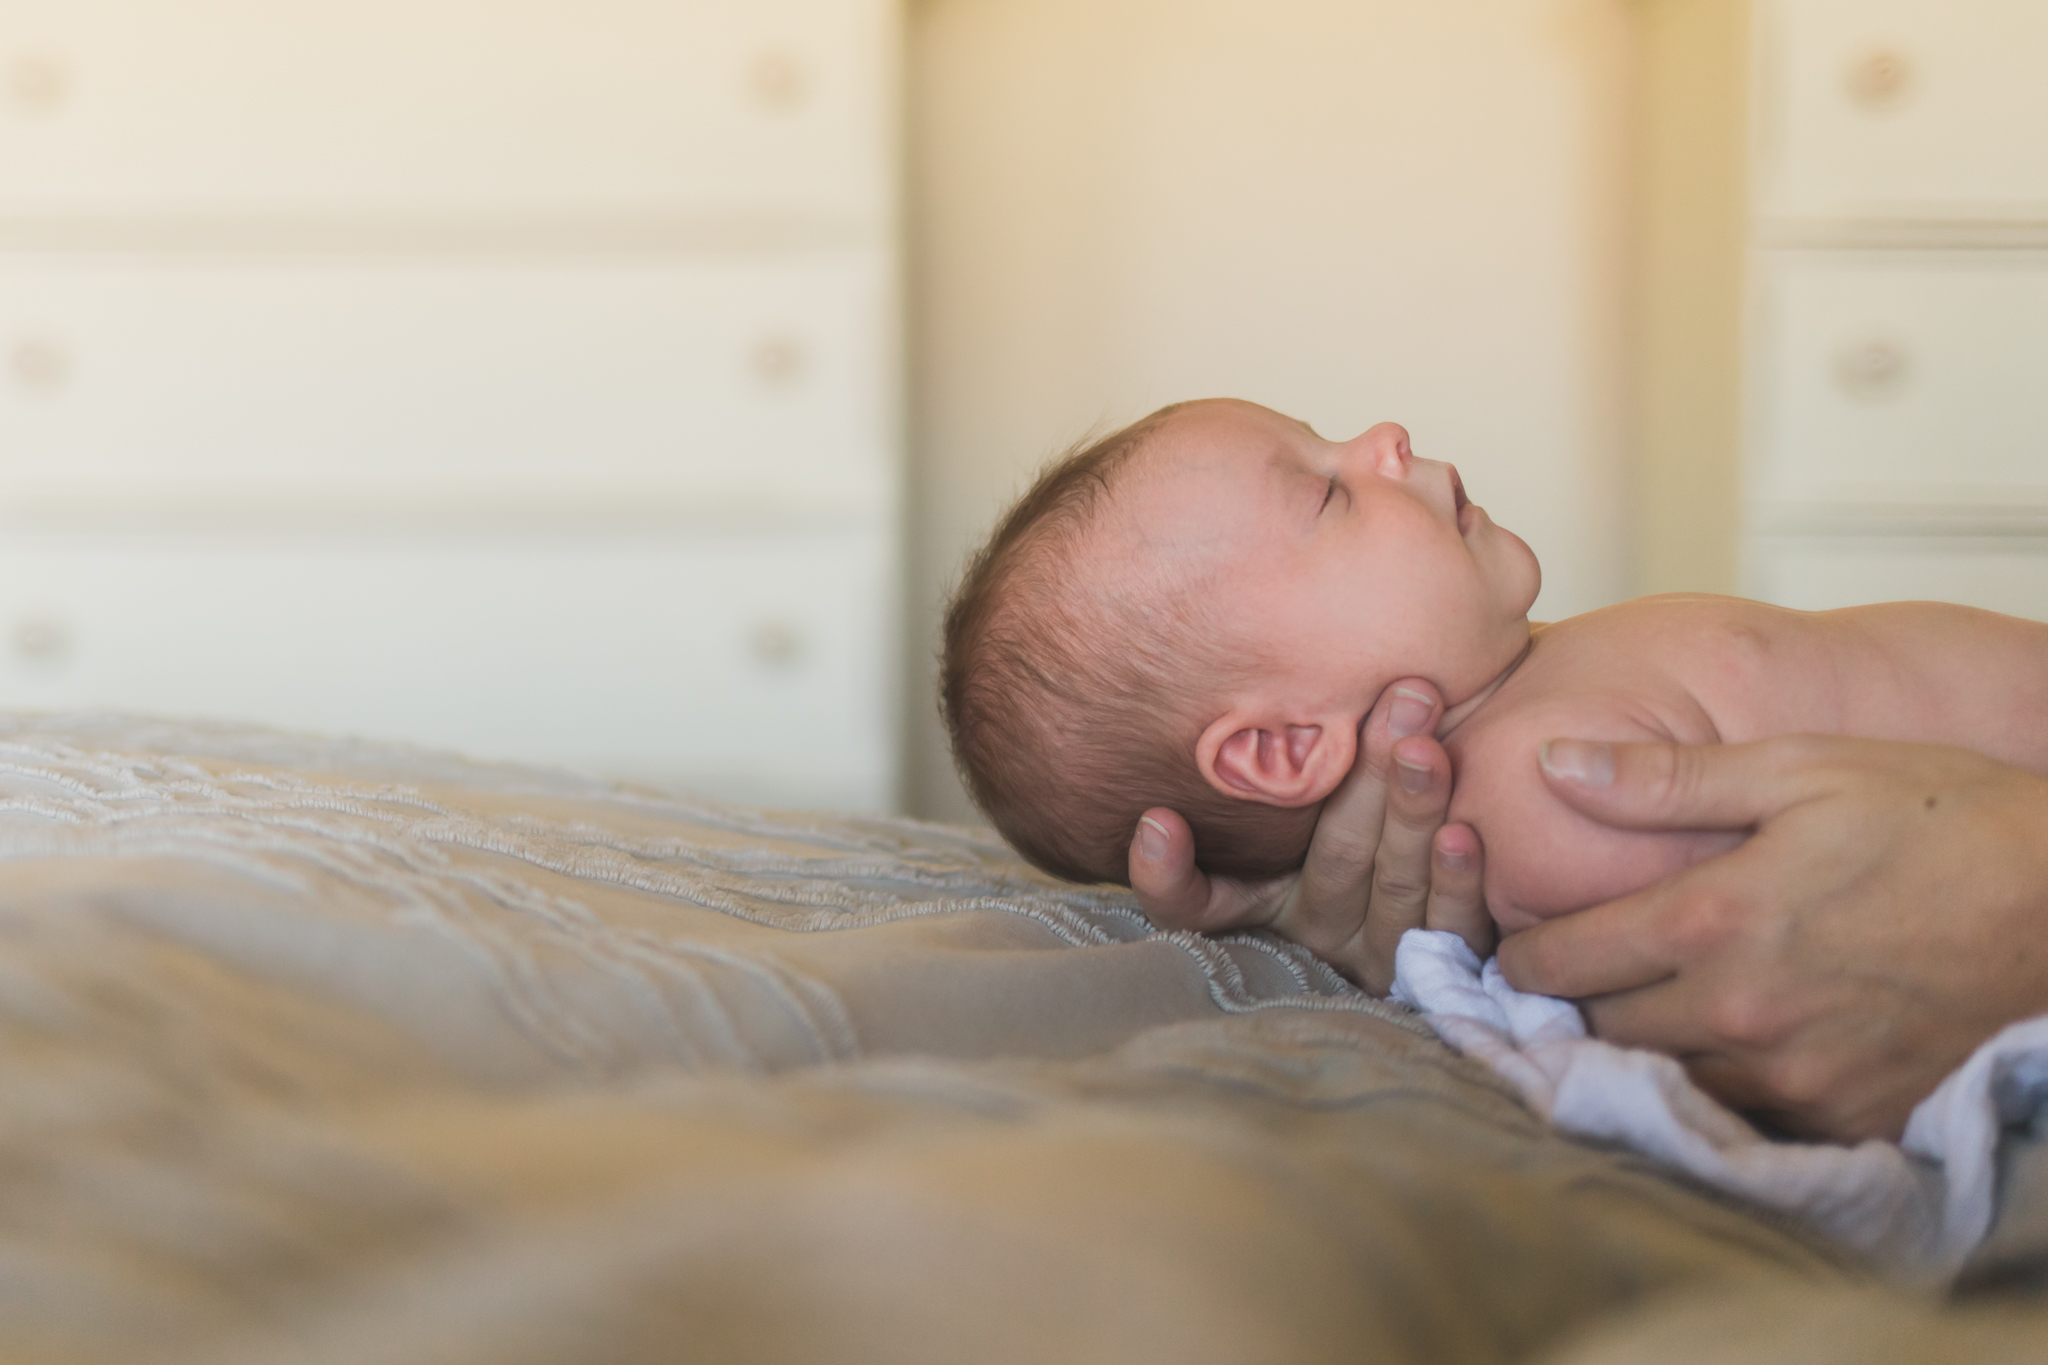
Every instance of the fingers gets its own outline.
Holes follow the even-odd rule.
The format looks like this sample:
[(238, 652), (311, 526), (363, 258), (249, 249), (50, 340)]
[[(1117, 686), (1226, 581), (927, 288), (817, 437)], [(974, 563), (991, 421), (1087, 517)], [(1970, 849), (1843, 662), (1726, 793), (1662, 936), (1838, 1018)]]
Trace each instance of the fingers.
[(1494, 953), (1496, 928), (1484, 901), (1481, 850), (1477, 833), (1468, 825), (1447, 825), (1438, 830), (1433, 841), (1433, 857), (1424, 927), (1458, 934), (1481, 960)]
[(1622, 1046), (1643, 1047), (1677, 1056), (1688, 1061), (1709, 1055), (1720, 1056), (1728, 1050), (1729, 1040), (1716, 1034), (1709, 1025), (1707, 1008), (1697, 981), (1679, 975), (1634, 989), (1578, 1000), (1590, 1028), (1600, 1039)]
[[(1546, 921), (1505, 938), (1498, 949), (1503, 976), (1519, 990), (1574, 999), (1633, 991), (1671, 978), (1683, 957), (1671, 938), (1671, 926), (1680, 920), (1703, 874), (1694, 867), (1638, 892), (1577, 913)], [(1725, 876), (1728, 868), (1707, 863), (1714, 876)], [(1741, 857), (1739, 849), (1719, 862)]]
[(1643, 743), (1622, 744), (1560, 738), (1541, 745), (1539, 762), (1550, 789), (1569, 805), (1604, 823), (1627, 829), (1744, 829), (1833, 785), (1832, 760), (1835, 741), (1817, 737), (1794, 736), (1741, 744), (1687, 746)]
[(1444, 820), (1451, 792), (1450, 761), (1440, 745), (1426, 734), (1400, 739), (1391, 746), (1385, 813), (1363, 920), (1357, 927), (1360, 984), (1382, 993), (1392, 984), (1394, 955), (1402, 934), (1426, 923), (1433, 873), (1433, 838)]
[(1687, 1072), (1700, 1088), (1737, 1111), (1756, 1114), (1772, 1108), (1772, 1097), (1755, 1075), (1753, 1064), (1717, 1052), (1705, 1052), (1682, 1058)]
[(1162, 927), (1208, 932), (1263, 925), (1311, 949), (1365, 986), (1382, 994), (1392, 983), (1394, 951), (1402, 932), (1429, 923), (1432, 915), (1483, 953), (1491, 947), (1492, 925), (1484, 911), (1478, 838), (1463, 826), (1440, 849), (1435, 839), (1449, 805), (1453, 775), (1448, 755), (1432, 736), (1443, 706), (1434, 686), (1420, 679), (1404, 679), (1387, 688), (1363, 723), (1359, 760), (1322, 809), (1303, 870), (1296, 877), (1251, 884), (1205, 875), (1198, 866), (1192, 833), (1180, 815), (1160, 807), (1146, 812), (1134, 835), (1128, 858), (1130, 882), (1149, 918)]
[(1329, 960), (1370, 990), (1382, 993), (1391, 986), (1394, 948), (1403, 929), (1423, 923), (1430, 875), (1430, 838), (1443, 818), (1450, 794), (1450, 760), (1431, 735), (1441, 712), (1441, 700), (1431, 684), (1413, 679), (1396, 682), (1384, 692), (1364, 722), (1360, 759), (1322, 812), (1299, 883), (1271, 926)]
[(1251, 883), (1207, 875), (1196, 865), (1193, 833), (1182, 817), (1168, 808), (1155, 808), (1142, 815), (1128, 854), (1129, 879), (1147, 917), (1160, 928), (1215, 932), (1266, 925), (1275, 917), (1285, 890), (1285, 880)]
[(1183, 818), (1169, 809), (1157, 808), (1144, 813), (1134, 834), (1128, 857), (1129, 879), (1148, 917), (1161, 927), (1207, 930), (1216, 914), (1216, 884), (1196, 865), (1193, 835)]
[(1442, 705), (1434, 688), (1424, 681), (1409, 679), (1387, 687), (1363, 723), (1359, 759), (1322, 808), (1302, 872), (1297, 901), (1312, 919), (1361, 911), (1373, 873), (1387, 810), (1392, 747), (1398, 739), (1432, 732)]

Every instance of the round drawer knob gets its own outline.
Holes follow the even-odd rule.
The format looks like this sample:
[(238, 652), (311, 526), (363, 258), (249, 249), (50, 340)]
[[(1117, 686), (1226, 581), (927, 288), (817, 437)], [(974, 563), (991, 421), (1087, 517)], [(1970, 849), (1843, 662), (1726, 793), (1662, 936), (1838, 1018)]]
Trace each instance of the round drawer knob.
[(770, 336), (756, 342), (749, 359), (750, 368), (758, 380), (767, 385), (779, 387), (791, 384), (800, 378), (805, 366), (804, 348), (795, 338), (784, 336)]
[(1835, 373), (1838, 384), (1852, 398), (1867, 401), (1876, 401), (1891, 397), (1903, 388), (1908, 376), (1909, 360), (1903, 348), (1888, 340), (1875, 338), (1852, 343), (1841, 349), (1836, 358)]
[(748, 649), (755, 661), (765, 667), (778, 670), (793, 667), (804, 653), (801, 633), (790, 623), (778, 621), (767, 621), (755, 626), (748, 636)]
[(36, 395), (53, 395), (65, 387), (71, 375), (72, 367), (69, 357), (62, 347), (47, 339), (30, 337), (19, 340), (10, 348), (8, 356), (8, 371), (14, 383), (22, 390)]
[(62, 621), (45, 617), (29, 617), (15, 623), (11, 638), (12, 649), (18, 660), (31, 665), (50, 665), (61, 662), (70, 651), (71, 643), (70, 633)]
[(1891, 49), (1872, 49), (1853, 59), (1845, 73), (1845, 88), (1850, 98), (1858, 107), (1871, 112), (1884, 112), (1896, 108), (1905, 101), (1912, 84), (1912, 68), (1903, 55)]
[(5, 67), (4, 90), (7, 105), (20, 114), (33, 116), (53, 113), (63, 105), (70, 90), (71, 80), (63, 65), (51, 58), (37, 55), (21, 55), (10, 60)]
[(757, 107), (772, 113), (785, 113), (800, 107), (808, 98), (811, 87), (810, 75), (804, 63), (795, 53), (786, 50), (772, 49), (758, 54), (748, 69), (747, 82), (749, 91)]

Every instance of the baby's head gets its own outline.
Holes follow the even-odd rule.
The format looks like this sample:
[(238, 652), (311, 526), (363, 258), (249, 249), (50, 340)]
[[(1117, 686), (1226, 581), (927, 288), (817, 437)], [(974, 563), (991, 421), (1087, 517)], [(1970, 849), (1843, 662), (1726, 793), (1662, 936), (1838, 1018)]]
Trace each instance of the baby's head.
[(1525, 648), (1540, 573), (1528, 546), (1467, 503), (1454, 468), (1412, 456), (1406, 431), (1385, 423), (1348, 442), (1326, 442), (1303, 424), (1245, 402), (1211, 400), (1167, 408), (1060, 461), (1014, 506), (970, 565), (946, 617), (940, 698), (958, 762), (976, 801), (1017, 850), (1043, 868), (1076, 881), (1124, 881), (1127, 848), (1143, 810), (1168, 805), (1189, 819), (1203, 866), (1213, 873), (1266, 876), (1300, 865), (1321, 803), (1352, 768), (1361, 720), (1388, 683), (1411, 675), (1431, 680), (1452, 706), (1480, 692)]

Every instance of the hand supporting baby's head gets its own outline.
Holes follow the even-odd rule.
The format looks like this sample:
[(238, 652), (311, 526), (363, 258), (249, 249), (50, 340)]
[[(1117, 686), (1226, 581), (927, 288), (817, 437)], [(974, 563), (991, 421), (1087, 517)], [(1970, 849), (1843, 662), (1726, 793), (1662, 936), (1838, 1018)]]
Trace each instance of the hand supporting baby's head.
[(1170, 407), (1061, 461), (1013, 508), (971, 564), (946, 618), (941, 702), (961, 769), (977, 802), (1019, 851), (1043, 868), (1079, 881), (1123, 880), (1128, 844), (1141, 812), (1156, 804), (1178, 809), (1192, 825), (1203, 865), (1213, 872), (1257, 877), (1290, 869), (1303, 858), (1319, 807), (1355, 759), (1358, 724), (1386, 683), (1403, 676), (1430, 677), (1452, 703), (1479, 692), (1521, 653), (1538, 576), (1528, 548), (1466, 503), (1454, 469), (1412, 457), (1405, 430), (1386, 423), (1347, 443), (1326, 442), (1300, 423), (1252, 405), (1221, 400)]

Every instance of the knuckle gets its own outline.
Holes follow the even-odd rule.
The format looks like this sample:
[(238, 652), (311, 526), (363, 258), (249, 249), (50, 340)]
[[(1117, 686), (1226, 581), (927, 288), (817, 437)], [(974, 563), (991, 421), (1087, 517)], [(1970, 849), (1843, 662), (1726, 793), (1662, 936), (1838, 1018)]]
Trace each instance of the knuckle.
[(1762, 1066), (1760, 1080), (1771, 1102), (1777, 1107), (1796, 1112), (1810, 1112), (1818, 1110), (1833, 1091), (1836, 1078), (1833, 1068), (1823, 1058), (1801, 1052), (1774, 1056)]
[(1785, 1008), (1774, 994), (1746, 983), (1722, 991), (1706, 1002), (1703, 1023), (1718, 1038), (1744, 1048), (1766, 1048), (1783, 1034), (1785, 1023)]
[(1398, 786), (1390, 793), (1388, 805), (1388, 820), (1390, 824), (1425, 839), (1443, 824), (1450, 794), (1448, 785), (1438, 781), (1433, 782), (1421, 792), (1410, 792)]
[(1373, 903), (1377, 905), (1384, 901), (1402, 905), (1420, 906), (1427, 898), (1429, 884), (1426, 876), (1418, 877), (1411, 870), (1390, 866), (1383, 861), (1376, 869), (1373, 884)]
[(1669, 931), (1678, 955), (1683, 959), (1700, 959), (1717, 955), (1745, 933), (1750, 917), (1750, 905), (1744, 896), (1709, 886), (1695, 888), (1671, 923)]
[(1668, 810), (1683, 810), (1692, 808), (1705, 793), (1708, 777), (1706, 752), (1690, 747), (1660, 746), (1653, 751), (1662, 757), (1650, 779), (1650, 792), (1653, 802)]
[(1323, 876), (1332, 881), (1354, 884), (1363, 880), (1374, 866), (1379, 852), (1378, 841), (1371, 837), (1334, 832), (1314, 846), (1314, 860)]

